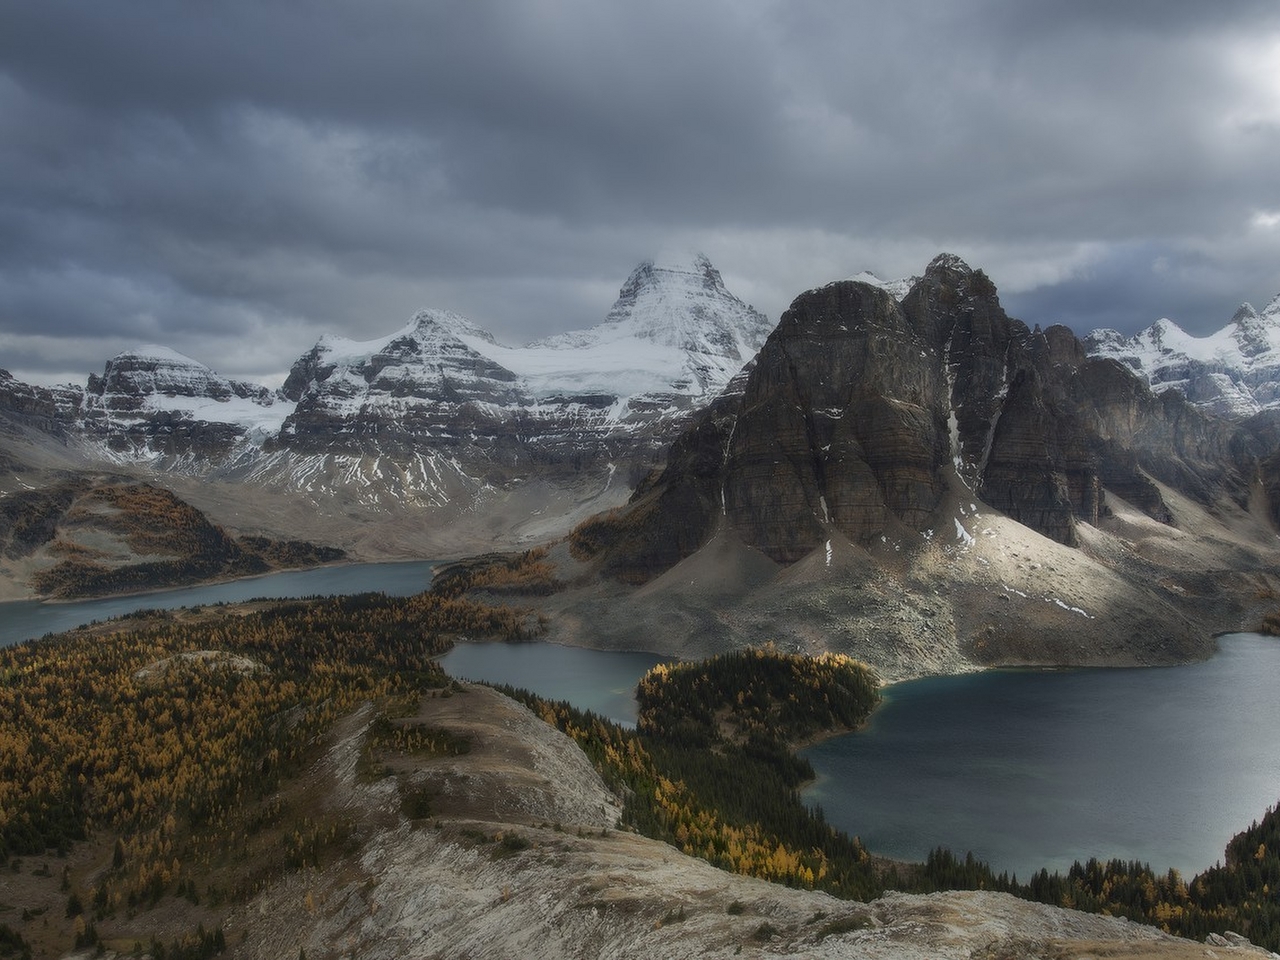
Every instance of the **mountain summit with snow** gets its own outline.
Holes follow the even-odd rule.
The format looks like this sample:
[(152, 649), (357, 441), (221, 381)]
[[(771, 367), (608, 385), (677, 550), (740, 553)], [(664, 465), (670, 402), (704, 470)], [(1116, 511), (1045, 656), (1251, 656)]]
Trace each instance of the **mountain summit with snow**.
[(499, 499), (516, 486), (545, 484), (586, 503), (602, 489), (616, 500), (661, 462), (666, 446), (694, 413), (707, 405), (753, 357), (773, 328), (767, 318), (730, 293), (706, 255), (645, 261), (632, 272), (604, 320), (596, 326), (523, 346), (507, 346), (463, 315), (436, 309), (421, 310), (396, 331), (366, 342), (327, 334), (296, 361), (280, 390), (234, 381), (164, 346), (146, 346), (118, 354), (83, 388), (69, 387), (57, 394), (6, 379), (0, 385), (0, 413), (25, 427), (83, 445), (86, 458), (189, 477), (261, 484), (321, 501), (339, 492), (372, 509), (403, 504), (471, 509), (478, 501)]
[(1128, 339), (1113, 329), (1096, 330), (1083, 340), (1090, 355), (1115, 359), (1145, 378), (1155, 392), (1179, 389), (1191, 403), (1208, 412), (1234, 419), (1244, 418), (1263, 410), (1280, 409), (1280, 296), (1275, 297), (1260, 313), (1249, 303), (1243, 304), (1225, 327), (1205, 337), (1191, 336), (1170, 319), (1162, 319)]
[(669, 359), (678, 359), (680, 373), (671, 377), (672, 368), (668, 367), (667, 387), (679, 392), (713, 396), (754, 356), (774, 326), (768, 318), (727, 291), (719, 272), (703, 253), (643, 261), (630, 275), (603, 323), (587, 330), (558, 335), (529, 345), (529, 349), (566, 350), (605, 355), (639, 350), (657, 360), (662, 353), (670, 352)]
[(621, 468), (632, 483), (659, 462), (662, 450), (692, 413), (715, 397), (762, 345), (772, 326), (766, 318), (727, 291), (717, 270), (704, 255), (677, 261), (646, 261), (633, 271), (605, 320), (597, 326), (517, 347), (505, 345), (464, 317), (443, 311), (422, 311), (397, 333), (367, 343), (327, 336), (295, 364), (282, 390), (297, 408), (285, 422), (274, 447), (308, 455), (390, 458), (408, 467), (424, 488), (436, 489), (444, 475), (500, 486), (538, 471), (566, 476), (608, 468), (611, 473)]

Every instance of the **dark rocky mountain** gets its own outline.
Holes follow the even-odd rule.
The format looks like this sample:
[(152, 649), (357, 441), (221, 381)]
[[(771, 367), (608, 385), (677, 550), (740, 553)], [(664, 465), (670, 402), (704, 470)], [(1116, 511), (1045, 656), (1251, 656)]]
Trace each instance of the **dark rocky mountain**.
[[(570, 544), (578, 562), (624, 584), (652, 584), (636, 594), (611, 595), (616, 620), (644, 622), (646, 630), (714, 648), (727, 637), (785, 637), (849, 650), (892, 672), (903, 647), (939, 630), (929, 656), (1044, 662), (1115, 662), (1079, 644), (1081, 618), (1111, 618), (1125, 656), (1152, 663), (1192, 649), (1213, 631), (1231, 628), (1251, 601), (1241, 572), (1276, 571), (1278, 425), (1265, 415), (1241, 425), (1207, 415), (1174, 390), (1156, 395), (1138, 375), (1113, 359), (1092, 357), (1066, 327), (1031, 328), (1004, 313), (991, 280), (951, 255), (936, 258), (900, 301), (879, 285), (845, 280), (798, 296), (760, 352), (738, 396), (722, 396), (673, 444), (665, 470), (641, 484), (626, 508), (591, 519), (576, 530)], [(562, 603), (563, 623), (599, 621), (591, 599)], [(715, 609), (718, 597), (732, 600), (709, 616), (696, 615), (694, 595)], [(1238, 595), (1220, 585), (1231, 575), (1241, 582)]]
[(1013, 519), (1063, 544), (1078, 545), (1077, 524), (1096, 524), (1108, 513), (1107, 492), (1130, 501), (1156, 520), (1171, 519), (1157, 480), (1207, 505), (1222, 494), (1246, 505), (1253, 485), (1265, 475), (1259, 436), (1247, 444), (1238, 430), (1200, 412), (1175, 393), (1156, 396), (1131, 371), (1111, 360), (1087, 356), (1082, 344), (1063, 326), (1032, 329), (1003, 313), (992, 281), (953, 256), (939, 256), (900, 302), (877, 286), (853, 281), (835, 283), (797, 298), (759, 355), (739, 400), (715, 406), (673, 446), (669, 464), (658, 481), (638, 492), (631, 509), (647, 512), (664, 534), (654, 539), (652, 556), (634, 539), (619, 545), (617, 564), (633, 579), (659, 572), (706, 540), (721, 514), (745, 541), (778, 562), (792, 563), (819, 547), (835, 530), (857, 545), (938, 527), (937, 513), (957, 485)]

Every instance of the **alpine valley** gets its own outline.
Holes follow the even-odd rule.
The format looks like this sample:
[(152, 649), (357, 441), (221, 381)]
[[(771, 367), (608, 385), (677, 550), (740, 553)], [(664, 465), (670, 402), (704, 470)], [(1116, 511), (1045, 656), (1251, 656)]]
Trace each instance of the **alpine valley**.
[[(164, 485), (233, 534), (314, 541), (364, 559), (461, 555), (534, 546), (547, 549), (556, 590), (542, 602), (552, 640), (702, 655), (769, 640), (799, 651), (841, 650), (867, 661), (889, 679), (1003, 663), (1167, 663), (1207, 655), (1215, 632), (1253, 627), (1280, 586), (1280, 298), (1259, 313), (1246, 303), (1220, 334), (1196, 340), (1165, 319), (1132, 338), (1101, 330), (1080, 341), (1065, 327), (1030, 328), (1005, 314), (991, 279), (950, 254), (937, 257), (918, 278), (886, 284), (867, 274), (801, 294), (776, 326), (732, 294), (704, 255), (640, 263), (598, 327), (510, 348), (459, 314), (425, 309), (392, 334), (367, 343), (325, 336), (297, 360), (280, 391), (226, 379), (202, 364), (156, 345), (117, 355), (83, 387), (39, 388), (0, 374), (9, 493), (86, 471)], [(5, 554), (10, 596), (29, 590), (43, 568), (31, 537)]]
[[(513, 348), (459, 314), (426, 309), (377, 341), (324, 337), (300, 355), (279, 390), (234, 380), (160, 345), (119, 353), (82, 386), (37, 387), (0, 370), (0, 600), (123, 591), (343, 559), (463, 558), (436, 567), (430, 591), (145, 611), (0, 651), (0, 956), (303, 957), (1060, 957), (1184, 958), (1257, 955), (1249, 940), (1279, 947), (1277, 812), (1232, 839), (1225, 863), (1188, 880), (1115, 858), (1020, 881), (940, 849), (916, 865), (880, 859), (802, 802), (798, 788), (815, 774), (797, 748), (867, 721), (886, 681), (1002, 665), (1169, 665), (1211, 656), (1216, 633), (1280, 626), (1280, 299), (1259, 313), (1246, 304), (1218, 335), (1196, 339), (1164, 319), (1137, 336), (1033, 326), (1006, 315), (992, 279), (945, 253), (910, 280), (884, 282), (866, 273), (799, 294), (776, 325), (732, 294), (704, 255), (640, 263), (599, 326)], [(533, 639), (676, 656), (640, 679), (635, 729), (532, 696), (455, 681), (436, 659), (459, 642)]]

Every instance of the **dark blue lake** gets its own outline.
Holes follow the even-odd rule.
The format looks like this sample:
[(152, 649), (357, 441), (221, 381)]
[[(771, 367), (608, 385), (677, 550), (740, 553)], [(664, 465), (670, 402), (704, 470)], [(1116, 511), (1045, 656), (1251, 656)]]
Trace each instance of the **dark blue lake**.
[(257, 598), (282, 598), (381, 591), (391, 595), (403, 596), (421, 592), (430, 585), (432, 562), (352, 564), (283, 572), (215, 584), (173, 589), (145, 594), (63, 603), (20, 601), (0, 603), (0, 647), (54, 632), (60, 632), (97, 620), (104, 620), (142, 609), (175, 609), (179, 607), (236, 602)]
[(804, 752), (821, 775), (805, 798), (822, 806), (830, 822), (860, 836), (871, 852), (917, 861), (938, 845), (974, 855), (1025, 880), (1039, 866), (1064, 870), (1076, 859), (1121, 857), (1149, 862), (1159, 872), (1174, 866), (1188, 877), (1221, 859), (1227, 840), (1280, 800), (1280, 719), (1280, 641), (1250, 634), (1222, 637), (1221, 652), (1208, 662), (1170, 668), (1002, 671), (894, 684), (864, 731), (823, 742)]
[(632, 727), (636, 719), (635, 691), (639, 680), (651, 667), (670, 658), (638, 652), (597, 651), (545, 643), (529, 644), (469, 643), (459, 645), (439, 659), (440, 663), (451, 676), (527, 689), (547, 699), (568, 701), (578, 707)]

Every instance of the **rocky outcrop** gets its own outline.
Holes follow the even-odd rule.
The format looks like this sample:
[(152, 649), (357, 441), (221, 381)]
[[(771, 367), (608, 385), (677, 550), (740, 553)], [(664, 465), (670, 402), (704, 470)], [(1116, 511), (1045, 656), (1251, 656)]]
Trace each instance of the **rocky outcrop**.
[(866, 542), (896, 520), (916, 527), (936, 506), (942, 490), (938, 469), (947, 461), (948, 446), (942, 369), (918, 363), (920, 351), (931, 349), (914, 331), (889, 293), (863, 283), (839, 283), (797, 299), (757, 358), (724, 459), (724, 512), (747, 539), (776, 560), (793, 561), (818, 546), (828, 523), (856, 542)]
[(71, 386), (48, 388), (27, 384), (14, 378), (9, 371), (0, 368), (0, 418), (13, 426), (31, 429), (59, 438), (65, 438), (77, 425), (84, 397), (81, 389)]

